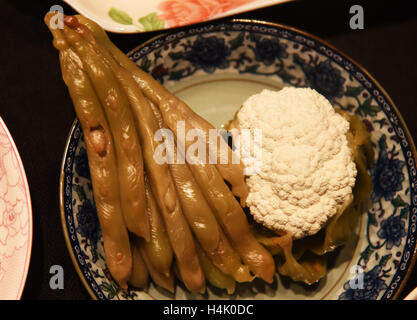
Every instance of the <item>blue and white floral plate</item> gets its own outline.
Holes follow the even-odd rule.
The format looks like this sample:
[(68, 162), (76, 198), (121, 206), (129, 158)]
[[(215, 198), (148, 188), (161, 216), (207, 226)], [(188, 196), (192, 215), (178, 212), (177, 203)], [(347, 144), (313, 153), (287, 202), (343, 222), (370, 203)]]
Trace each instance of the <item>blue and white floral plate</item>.
[[(371, 135), (377, 161), (371, 171), (374, 188), (367, 208), (362, 213), (360, 221), (350, 241), (331, 255), (328, 275), (317, 284), (310, 287), (277, 275), (274, 285), (252, 285), (239, 287), (233, 299), (395, 299), (404, 285), (415, 261), (417, 206), (416, 149), (402, 117), (386, 92), (362, 67), (321, 39), (292, 28), (276, 24), (239, 20), (198, 26), (157, 37), (130, 52), (130, 57), (136, 64), (154, 77), (217, 127), (227, 123), (246, 98), (264, 88), (280, 89), (284, 86), (309, 86), (323, 94), (336, 106), (361, 117)], [(111, 278), (106, 264), (99, 225), (96, 214), (85, 147), (80, 126), (76, 120), (70, 133), (63, 160), (60, 190), (63, 228), (74, 264), (89, 293), (96, 299), (143, 299), (147, 298), (180, 299), (230, 299), (225, 293), (209, 289), (205, 296), (188, 294), (180, 284), (173, 295), (151, 286), (147, 293), (134, 290), (122, 291)]]

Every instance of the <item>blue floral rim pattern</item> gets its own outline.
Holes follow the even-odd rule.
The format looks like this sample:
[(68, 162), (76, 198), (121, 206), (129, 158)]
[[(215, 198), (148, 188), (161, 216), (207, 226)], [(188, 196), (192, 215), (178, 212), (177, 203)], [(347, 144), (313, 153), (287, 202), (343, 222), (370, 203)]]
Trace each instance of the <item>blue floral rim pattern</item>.
[[(357, 290), (350, 288), (347, 282), (343, 285), (343, 290), (338, 299), (391, 299), (395, 297), (407, 276), (408, 271), (414, 262), (415, 241), (417, 214), (417, 184), (415, 160), (416, 156), (415, 147), (399, 114), (384, 91), (369, 75), (348, 58), (321, 40), (294, 29), (279, 25), (238, 20), (230, 22), (193, 27), (160, 37), (149, 42), (130, 52), (129, 56), (132, 60), (162, 83), (187, 78), (197, 72), (209, 74), (232, 66), (241, 74), (248, 73), (266, 76), (272, 75), (277, 76), (286, 84), (297, 86), (308, 86), (317, 90), (339, 107), (362, 116), (370, 131), (377, 127), (386, 131), (378, 137), (375, 146), (378, 154), (376, 163), (371, 171), (374, 187), (371, 200), (375, 208), (367, 212), (367, 232), (368, 244), (360, 254), (358, 264), (366, 268), (370, 260), (375, 264), (364, 271), (365, 289)], [(116, 288), (103, 288), (103, 284), (96, 283), (97, 271), (91, 270), (91, 263), (88, 258), (83, 256), (83, 250), (76, 233), (81, 233), (75, 225), (74, 202), (74, 166), (79, 156), (78, 146), (83, 137), (78, 123), (76, 123), (70, 135), (66, 152), (64, 156), (61, 191), (63, 214), (70, 250), (84, 279), (95, 296), (100, 299), (108, 299), (121, 294), (123, 298), (132, 298), (133, 292), (120, 293)], [(244, 41), (249, 41), (253, 58), (241, 53), (238, 57), (231, 55), (243, 45)], [(161, 51), (170, 49), (171, 64), (169, 68), (160, 62)], [(228, 42), (214, 35), (218, 32), (227, 34)], [(341, 98), (353, 100), (356, 105), (341, 103)], [(303, 81), (291, 71), (298, 68), (303, 77)], [(193, 68), (182, 67), (183, 60), (191, 63)], [(297, 53), (288, 54), (289, 42)], [(392, 252), (403, 243), (402, 251)], [(349, 79), (343, 78), (342, 73), (349, 73)], [(389, 209), (383, 207), (382, 202), (389, 203)], [(268, 70), (273, 66), (277, 67), (271, 74)], [(378, 241), (371, 239), (371, 232)], [(284, 68), (287, 63), (291, 59), (290, 65)], [(377, 117), (382, 111), (383, 117)], [(385, 249), (382, 255), (379, 249)], [(186, 41), (193, 36), (193, 41)], [(205, 52), (203, 56), (198, 52)]]
[(67, 143), (67, 149), (64, 158), (65, 160), (62, 165), (61, 182), (61, 188), (60, 193), (63, 199), (61, 205), (64, 209), (63, 223), (65, 224), (64, 230), (66, 234), (66, 238), (69, 243), (70, 251), (77, 266), (89, 288), (98, 299), (105, 299), (105, 298), (94, 279), (89, 269), (88, 264), (83, 257), (81, 247), (76, 234), (77, 232), (74, 224), (72, 190), (73, 192), (73, 168), (78, 144), (82, 136), (82, 130), (77, 119), (72, 128), (69, 139)]

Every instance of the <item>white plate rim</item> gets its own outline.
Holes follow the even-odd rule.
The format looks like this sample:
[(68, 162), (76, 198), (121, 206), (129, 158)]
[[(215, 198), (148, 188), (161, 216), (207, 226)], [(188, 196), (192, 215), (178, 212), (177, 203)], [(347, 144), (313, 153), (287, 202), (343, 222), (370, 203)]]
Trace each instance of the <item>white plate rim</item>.
[(12, 136), (7, 126), (0, 115), (0, 125), (8, 137), (9, 141), (11, 144), (17, 160), (24, 185), (27, 202), (28, 222), (28, 235), (26, 247), (26, 252), (25, 267), (22, 276), (22, 280), (16, 293), (14, 299), (12, 296), (10, 299), (20, 300), (22, 296), (26, 283), (29, 271), (30, 261), (31, 263), (33, 240), (33, 211), (30, 190), (25, 169), (19, 152)]

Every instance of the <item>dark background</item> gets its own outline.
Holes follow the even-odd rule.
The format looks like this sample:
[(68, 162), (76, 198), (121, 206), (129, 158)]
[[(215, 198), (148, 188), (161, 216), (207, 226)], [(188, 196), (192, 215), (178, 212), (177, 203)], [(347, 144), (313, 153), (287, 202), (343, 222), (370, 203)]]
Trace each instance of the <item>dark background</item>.
[[(67, 250), (61, 226), (58, 189), (61, 161), (67, 137), (75, 116), (71, 102), (61, 77), (57, 52), (52, 45), (52, 37), (43, 23), (43, 16), (54, 3), (62, 5), (66, 14), (76, 13), (60, 1), (10, 1), (0, 0), (0, 28), (2, 35), (0, 54), (0, 114), (11, 132), (22, 158), (31, 190), (34, 228), (32, 257), (26, 285), (22, 298), (33, 300), (90, 299), (74, 268)], [(292, 2), (242, 14), (234, 17), (265, 20), (289, 25), (306, 31), (323, 38), (354, 59), (370, 72), (386, 90), (402, 114), (413, 137), (417, 137), (416, 109), (417, 105), (417, 14), (412, 1), (338, 1), (307, 0)], [(127, 52), (158, 33), (125, 35), (115, 34), (110, 35), (115, 44)], [(355, 30), (349, 29), (349, 8), (356, 3), (362, 5), (365, 13), (365, 30)], [(52, 290), (49, 286), (49, 268), (56, 264), (64, 267), (65, 277), (63, 290)], [(411, 275), (399, 298), (403, 298), (413, 288), (417, 286), (417, 276), (415, 270)]]

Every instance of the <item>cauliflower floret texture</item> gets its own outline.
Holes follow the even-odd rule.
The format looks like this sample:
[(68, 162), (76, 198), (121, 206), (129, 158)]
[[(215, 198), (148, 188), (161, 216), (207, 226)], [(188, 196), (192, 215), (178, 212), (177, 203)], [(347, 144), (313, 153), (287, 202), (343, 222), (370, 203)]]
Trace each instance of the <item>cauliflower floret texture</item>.
[(238, 129), (262, 129), (262, 160), (260, 172), (246, 178), (249, 189), (247, 204), (255, 220), (270, 229), (282, 234), (291, 233), (294, 240), (315, 234), (321, 229), (351, 195), (357, 172), (346, 137), (349, 127), (348, 121), (336, 113), (329, 101), (313, 89), (287, 87), (277, 91), (265, 90), (248, 98), (244, 103), (235, 118)]

